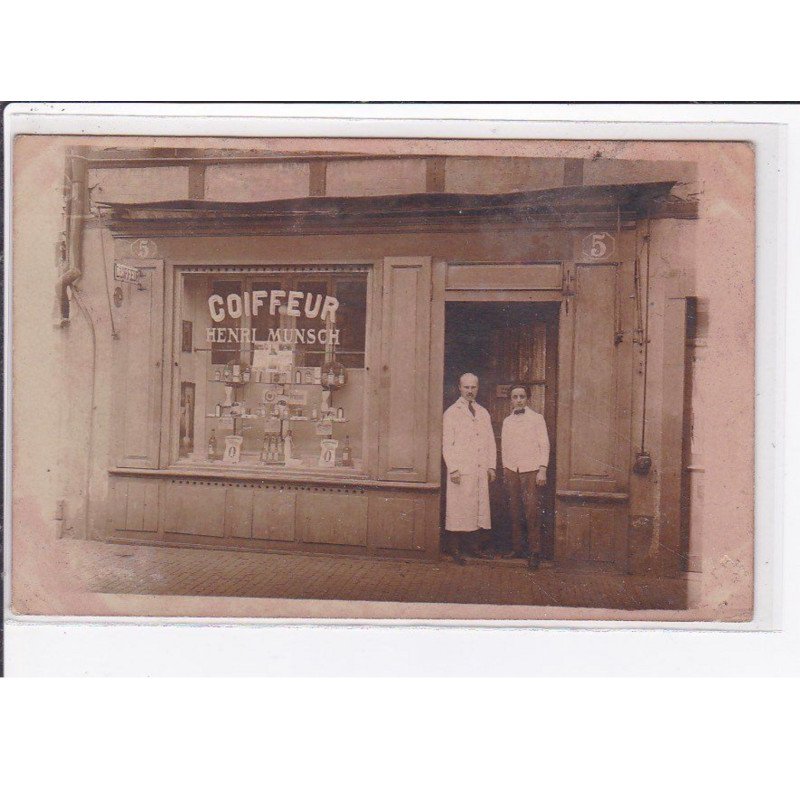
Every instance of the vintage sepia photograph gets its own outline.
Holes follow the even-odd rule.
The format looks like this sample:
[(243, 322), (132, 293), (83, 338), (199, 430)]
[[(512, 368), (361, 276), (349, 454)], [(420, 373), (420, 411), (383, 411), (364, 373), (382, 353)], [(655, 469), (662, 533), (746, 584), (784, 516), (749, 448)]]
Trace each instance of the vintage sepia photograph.
[(749, 142), (79, 136), (17, 135), (12, 164), (13, 461), (11, 610), (19, 615), (502, 620), (750, 621), (754, 580), (755, 158)]

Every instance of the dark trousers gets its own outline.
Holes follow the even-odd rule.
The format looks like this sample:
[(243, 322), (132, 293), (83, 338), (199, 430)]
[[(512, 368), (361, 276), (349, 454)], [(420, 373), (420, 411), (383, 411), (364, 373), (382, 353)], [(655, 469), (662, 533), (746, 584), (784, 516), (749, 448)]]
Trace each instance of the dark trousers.
[(475, 555), (480, 548), (479, 538), (483, 532), (482, 529), (470, 532), (457, 532), (445, 531), (445, 552), (450, 555), (464, 554), (469, 555)]
[(538, 499), (538, 488), (536, 484), (537, 472), (514, 472), (508, 469), (504, 469), (504, 475), (509, 494), (509, 506), (512, 534), (512, 547), (515, 552), (522, 552), (524, 548), (522, 528), (523, 518), (527, 524), (529, 554), (540, 554), (541, 541)]

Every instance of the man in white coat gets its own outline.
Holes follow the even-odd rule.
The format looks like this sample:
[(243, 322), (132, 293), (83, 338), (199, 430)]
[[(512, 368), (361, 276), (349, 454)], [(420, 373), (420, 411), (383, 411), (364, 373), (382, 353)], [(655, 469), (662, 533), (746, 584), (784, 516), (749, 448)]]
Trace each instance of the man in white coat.
[(496, 479), (497, 450), (489, 413), (475, 401), (478, 392), (479, 380), (474, 374), (466, 373), (459, 380), (460, 398), (445, 411), (443, 421), (443, 456), (447, 467), (446, 512), (445, 526), (448, 550), (457, 564), (465, 564), (463, 553), (469, 551), (480, 557), (474, 535), (481, 529), (490, 529), (489, 482)]

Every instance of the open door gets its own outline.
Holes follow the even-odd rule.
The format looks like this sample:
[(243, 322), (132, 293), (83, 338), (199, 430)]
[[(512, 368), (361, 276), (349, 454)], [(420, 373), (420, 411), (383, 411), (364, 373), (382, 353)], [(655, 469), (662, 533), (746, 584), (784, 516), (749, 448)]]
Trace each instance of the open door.
[[(500, 437), (503, 421), (510, 411), (509, 392), (511, 383), (521, 383), (530, 386), (532, 408), (544, 415), (551, 444), (551, 457), (548, 472), (548, 484), (540, 494), (542, 531), (542, 555), (546, 560), (554, 558), (555, 544), (554, 512), (555, 508), (557, 375), (558, 361), (558, 304), (545, 302), (453, 302), (446, 303), (444, 394), (444, 410), (458, 398), (458, 378), (465, 372), (474, 372), (480, 379), (478, 400), (490, 413), (498, 451), (498, 479), (490, 488), (492, 527), (491, 537), (500, 549), (510, 548), (510, 523), (507, 491), (502, 478)], [(443, 474), (443, 487), (447, 476)]]

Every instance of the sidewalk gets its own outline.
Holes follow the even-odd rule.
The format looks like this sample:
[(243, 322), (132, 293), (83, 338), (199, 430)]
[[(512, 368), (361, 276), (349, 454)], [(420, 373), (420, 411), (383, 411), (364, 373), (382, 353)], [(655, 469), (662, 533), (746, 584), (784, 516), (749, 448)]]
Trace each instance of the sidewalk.
[(462, 567), (447, 561), (436, 563), (385, 561), (343, 556), (250, 553), (63, 540), (59, 543), (71, 550), (90, 591), (103, 593), (220, 596), (270, 598), (362, 600), (408, 602), (510, 604), (631, 609), (678, 609), (685, 606), (685, 584), (682, 580), (561, 570), (547, 565), (532, 573), (522, 561), (472, 561)]

